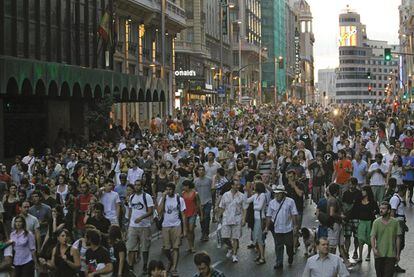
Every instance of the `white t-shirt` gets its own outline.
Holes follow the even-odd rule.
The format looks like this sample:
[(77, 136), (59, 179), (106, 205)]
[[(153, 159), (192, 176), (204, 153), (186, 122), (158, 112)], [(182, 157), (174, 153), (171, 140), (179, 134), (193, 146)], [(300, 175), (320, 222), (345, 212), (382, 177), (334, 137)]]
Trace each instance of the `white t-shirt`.
[[(370, 185), (373, 186), (385, 186), (386, 182), (386, 180), (384, 176), (381, 174), (376, 172), (372, 174), (370, 180)], [(383, 173), (387, 175), (388, 169), (382, 162), (379, 166), (377, 162), (376, 162), (370, 165), (368, 172), (372, 172), (380, 168)]]
[[(404, 205), (402, 200), (398, 194), (396, 192), (391, 198), (389, 202), (391, 206), (391, 210), (392, 209), (396, 210), (396, 214), (400, 216), (404, 216), (405, 214)], [(401, 220), (403, 220), (403, 217), (396, 217), (396, 219)]]
[(389, 154), (385, 154), (383, 158), (383, 162), (387, 167), (388, 169), (390, 166), (390, 165), (396, 154), (395, 153), (391, 154), (387, 153)]
[(373, 141), (369, 140), (366, 145), (365, 147), (371, 154), (371, 159), (374, 159), (377, 152), (377, 148), (378, 144), (375, 142), (371, 142)]
[(100, 202), (104, 205), (104, 209), (105, 217), (110, 220), (113, 219), (117, 218), (117, 213), (116, 204), (121, 202), (118, 193), (114, 191), (109, 191), (111, 192), (105, 192), (102, 194)]
[(131, 195), (129, 203), (129, 207), (131, 210), (130, 227), (150, 227), (151, 225), (151, 217), (148, 217), (142, 220), (137, 224), (135, 221), (137, 218), (141, 217), (147, 213), (147, 208), (154, 207), (154, 204), (152, 198), (149, 194), (145, 193), (145, 195), (147, 207), (146, 208), (145, 203), (143, 197), (144, 193), (138, 194), (140, 195), (135, 194)]
[[(166, 196), (165, 204), (164, 209), (164, 219), (162, 225), (162, 227), (177, 227), (181, 225), (180, 217), (179, 212), (184, 212), (186, 208), (184, 199), (181, 197), (179, 197), (180, 201), (180, 211), (178, 211), (177, 195), (176, 194), (172, 197)], [(159, 205), (161, 205), (164, 198), (160, 198)]]
[(132, 168), (128, 169), (127, 180), (129, 184), (134, 184), (136, 180), (141, 180), (144, 173), (144, 171), (140, 168), (138, 167), (135, 169)]
[(265, 213), (266, 203), (266, 193), (261, 193), (260, 195), (256, 194), (255, 194), (247, 199), (247, 203), (249, 203), (253, 202), (254, 215), (254, 219), (265, 219), (266, 217)]

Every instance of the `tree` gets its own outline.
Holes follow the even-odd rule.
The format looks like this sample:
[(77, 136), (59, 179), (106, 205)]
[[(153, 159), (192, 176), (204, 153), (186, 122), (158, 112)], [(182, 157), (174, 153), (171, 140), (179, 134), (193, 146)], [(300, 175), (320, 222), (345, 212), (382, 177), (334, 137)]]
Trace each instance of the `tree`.
[(86, 118), (87, 124), (89, 128), (89, 139), (93, 141), (94, 140), (100, 139), (106, 136), (109, 129), (109, 126), (111, 122), (110, 115), (111, 110), (114, 103), (114, 97), (110, 94), (104, 94), (104, 97), (95, 101), (90, 102), (88, 110), (86, 114)]

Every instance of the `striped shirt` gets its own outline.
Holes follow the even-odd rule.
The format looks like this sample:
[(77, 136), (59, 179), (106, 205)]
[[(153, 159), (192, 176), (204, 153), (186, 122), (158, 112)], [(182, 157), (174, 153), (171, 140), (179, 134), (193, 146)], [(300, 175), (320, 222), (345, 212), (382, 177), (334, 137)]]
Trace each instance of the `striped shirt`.
[(259, 174), (263, 175), (264, 174), (271, 174), (271, 172), (273, 168), (273, 161), (271, 159), (267, 159), (269, 160), (261, 161), (259, 163), (258, 168)]

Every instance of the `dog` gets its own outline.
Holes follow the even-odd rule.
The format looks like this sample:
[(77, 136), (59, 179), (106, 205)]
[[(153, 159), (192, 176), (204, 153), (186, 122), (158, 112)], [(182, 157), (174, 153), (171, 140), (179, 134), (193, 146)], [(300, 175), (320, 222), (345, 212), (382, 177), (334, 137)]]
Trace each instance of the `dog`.
[(300, 236), (302, 237), (304, 246), (305, 246), (305, 252), (304, 256), (306, 257), (310, 257), (316, 254), (317, 253), (316, 246), (316, 229), (312, 229), (305, 227), (303, 227), (300, 232)]

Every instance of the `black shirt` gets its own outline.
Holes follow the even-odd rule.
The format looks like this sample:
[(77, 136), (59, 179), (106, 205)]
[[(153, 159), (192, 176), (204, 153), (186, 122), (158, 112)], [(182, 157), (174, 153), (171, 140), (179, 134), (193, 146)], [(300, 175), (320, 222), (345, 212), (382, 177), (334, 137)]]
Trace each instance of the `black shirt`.
[(48, 197), (48, 198), (42, 201), (45, 204), (52, 208), (56, 207), (57, 203), (57, 202), (54, 198), (50, 197)]
[(362, 194), (360, 190), (356, 189), (352, 191), (348, 190), (347, 190), (343, 193), (342, 198), (343, 208), (344, 212), (348, 219), (353, 219), (357, 218), (357, 214), (355, 214), (355, 210), (353, 208), (356, 203), (360, 202), (362, 198)]
[(109, 228), (111, 224), (111, 223), (107, 218), (103, 217), (98, 220), (97, 218), (93, 217), (89, 217), (87, 220), (86, 224), (92, 225), (96, 227), (101, 233), (108, 233)]
[[(96, 272), (99, 264), (104, 264), (105, 265), (112, 262), (111, 261), (110, 256), (108, 250), (104, 248), (100, 246), (94, 251), (90, 248), (88, 248), (85, 254), (86, 262), (88, 270), (88, 273)], [(100, 275), (96, 275), (94, 276), (100, 277)], [(100, 270), (102, 265), (101, 265), (99, 266)]]
[(119, 241), (115, 243), (114, 244), (110, 249), (110, 257), (112, 261), (113, 265), (113, 271), (114, 275), (118, 276), (119, 262), (119, 254), (120, 252), (124, 252), (125, 256), (123, 270), (122, 274), (124, 274), (127, 267), (127, 261), (126, 263), (127, 253), (126, 246), (124, 242), (123, 241)]
[[(303, 195), (301, 196), (299, 196), (296, 192), (294, 188), (287, 183), (285, 187), (287, 192), (287, 196), (291, 198), (295, 201), (296, 207), (300, 215), (301, 214), (303, 213), (304, 205)], [(303, 192), (304, 192), (304, 184), (300, 182), (296, 182), (296, 186)]]

